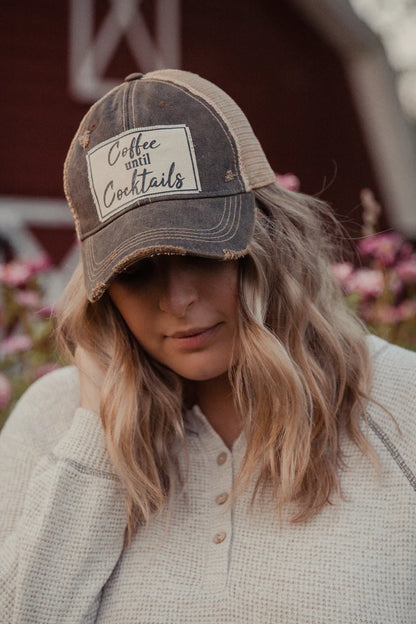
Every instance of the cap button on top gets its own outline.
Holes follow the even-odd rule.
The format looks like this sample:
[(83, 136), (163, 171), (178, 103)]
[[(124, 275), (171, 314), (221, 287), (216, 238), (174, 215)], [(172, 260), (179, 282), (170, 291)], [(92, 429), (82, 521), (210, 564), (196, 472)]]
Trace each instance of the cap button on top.
[(125, 82), (130, 81), (136, 80), (142, 78), (144, 74), (142, 73), (137, 72), (133, 72), (125, 77), (124, 80)]

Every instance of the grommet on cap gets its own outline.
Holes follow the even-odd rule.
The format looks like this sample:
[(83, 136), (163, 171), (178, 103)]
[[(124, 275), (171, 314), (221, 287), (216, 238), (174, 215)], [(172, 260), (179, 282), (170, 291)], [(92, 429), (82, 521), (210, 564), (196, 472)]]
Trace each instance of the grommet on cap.
[(131, 81), (142, 78), (144, 74), (142, 73), (137, 72), (133, 72), (125, 77), (124, 80), (125, 82), (130, 81)]

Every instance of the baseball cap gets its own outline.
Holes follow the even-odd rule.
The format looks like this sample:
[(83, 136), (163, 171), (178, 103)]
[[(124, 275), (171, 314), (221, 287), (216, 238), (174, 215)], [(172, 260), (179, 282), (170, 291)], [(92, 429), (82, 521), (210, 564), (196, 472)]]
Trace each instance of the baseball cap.
[(64, 166), (64, 190), (75, 220), (77, 235), (81, 244), (81, 252), (87, 296), (90, 301), (98, 300), (115, 276), (142, 258), (160, 254), (188, 254), (227, 260), (246, 255), (254, 229), (255, 205), (253, 190), (275, 182), (275, 175), (246, 117), (234, 101), (217, 86), (193, 73), (166, 69), (143, 74), (132, 74), (93, 105), (83, 119), (71, 144)]

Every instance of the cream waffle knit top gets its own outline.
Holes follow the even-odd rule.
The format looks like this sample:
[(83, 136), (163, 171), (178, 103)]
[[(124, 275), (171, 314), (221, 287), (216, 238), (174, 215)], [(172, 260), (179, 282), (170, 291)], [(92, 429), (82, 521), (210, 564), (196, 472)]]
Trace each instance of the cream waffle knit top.
[(245, 449), (243, 433), (229, 450), (197, 407), (186, 415), (186, 432), (191, 466), (186, 488), (175, 496), (169, 526), (165, 512), (155, 518), (148, 531), (140, 528), (128, 550), (121, 554), (126, 519), (119, 482), (109, 462), (98, 415), (79, 407), (78, 373), (72, 366), (53, 373), (36, 382), (23, 397), (0, 436), (0, 624), (92, 623), (109, 624), (359, 624), (416, 624), (416, 355), (374, 338), (370, 340), (374, 363), (373, 397), (393, 413), (402, 433), (386, 413), (375, 404), (368, 406), (369, 437), (380, 458), (380, 475), (352, 443), (344, 441), (346, 466), (340, 474), (344, 496), (308, 522), (292, 525), (284, 515), (282, 522), (266, 504), (249, 511), (249, 490), (230, 511), (227, 498)]

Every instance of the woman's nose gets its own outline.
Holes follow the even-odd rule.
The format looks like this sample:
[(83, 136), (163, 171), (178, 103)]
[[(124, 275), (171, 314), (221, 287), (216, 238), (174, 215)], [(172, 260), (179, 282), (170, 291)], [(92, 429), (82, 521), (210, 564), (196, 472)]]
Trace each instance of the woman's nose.
[(159, 306), (162, 311), (170, 313), (179, 318), (185, 316), (187, 311), (198, 298), (198, 277), (192, 267), (184, 263), (179, 259), (173, 259), (163, 266), (161, 278), (161, 290), (159, 298)]

